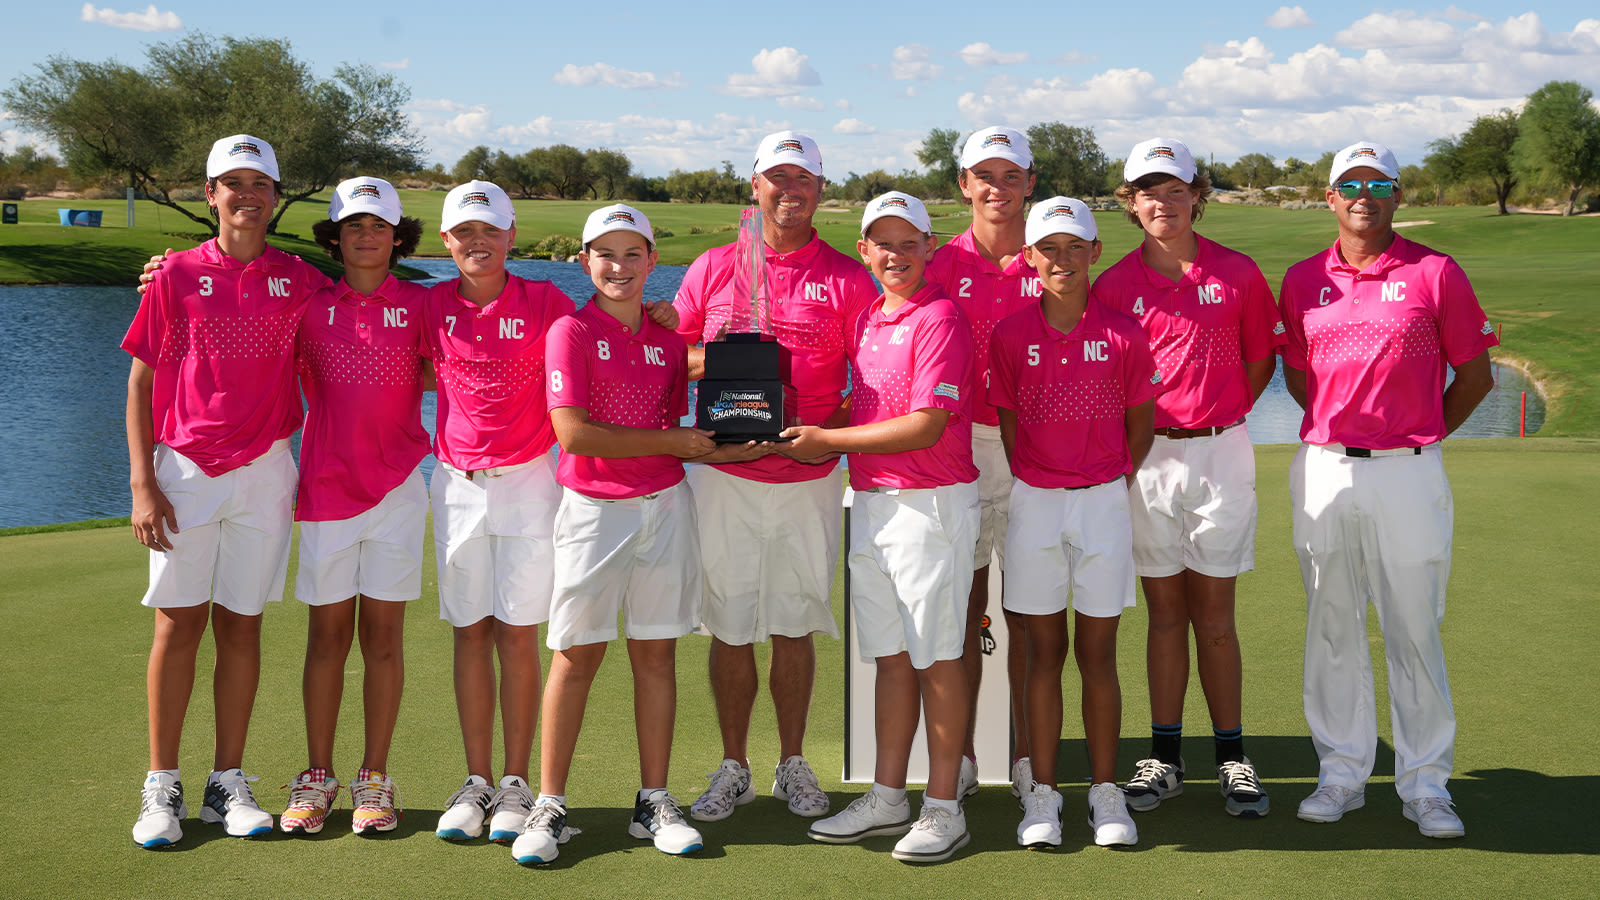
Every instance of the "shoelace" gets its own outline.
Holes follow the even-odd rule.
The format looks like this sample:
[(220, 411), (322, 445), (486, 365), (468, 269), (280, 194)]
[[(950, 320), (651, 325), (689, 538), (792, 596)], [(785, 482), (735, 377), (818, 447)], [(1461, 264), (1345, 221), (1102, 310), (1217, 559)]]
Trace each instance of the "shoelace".
[(446, 803), (446, 809), (462, 802), (469, 802), (483, 809), (487, 809), (493, 799), (494, 792), (488, 785), (472, 784), (467, 784), (452, 795)]
[(1125, 806), (1125, 800), (1123, 792), (1119, 789), (1108, 785), (1106, 789), (1091, 789), (1089, 800), (1095, 814), (1095, 819), (1098, 823), (1103, 817), (1119, 815)]
[(737, 794), (743, 792), (740, 783), (744, 775), (743, 770), (729, 765), (725, 765), (706, 775), (710, 780), (708, 791), (713, 792)]
[(170, 786), (159, 788), (147, 788), (142, 792), (141, 815), (150, 813), (164, 807), (175, 811), (181, 804), (182, 798), (181, 788), (176, 782)]
[(535, 806), (526, 819), (524, 825), (524, 831), (540, 828), (553, 831), (552, 822), (556, 817), (565, 815), (565, 810), (560, 805), (553, 803), (542, 803)]
[(675, 824), (683, 824), (684, 818), (677, 799), (668, 794), (664, 794), (658, 799), (652, 799), (648, 801), (652, 807), (654, 812), (653, 816), (656, 827)]
[(913, 828), (919, 830), (943, 831), (948, 830), (953, 814), (947, 809), (925, 805), (918, 819)]
[(1418, 817), (1420, 818), (1434, 812), (1451, 812), (1452, 802), (1438, 797), (1426, 797), (1413, 801)]
[(785, 763), (780, 778), (785, 786), (785, 790), (792, 792), (797, 789), (804, 791), (818, 789), (817, 778), (808, 763), (803, 759), (796, 759), (791, 763)]
[(1158, 759), (1146, 759), (1139, 761), (1132, 783), (1152, 783), (1161, 780), (1166, 770), (1170, 766)]
[(1025, 817), (1042, 816), (1054, 816), (1054, 793), (1030, 791), (1021, 796)]
[(529, 788), (519, 784), (498, 788), (491, 797), (490, 806), (497, 810), (504, 804), (512, 802), (526, 810), (530, 810), (534, 805), (535, 798)]
[(391, 789), (385, 781), (374, 779), (356, 781), (350, 788), (352, 800), (357, 807), (364, 806), (393, 806)]
[(259, 776), (232, 775), (217, 779), (215, 783), (232, 802), (247, 804), (252, 807), (258, 807), (249, 783), (259, 781)]
[(1240, 761), (1229, 761), (1221, 764), (1220, 768), (1229, 793), (1261, 794), (1261, 789), (1259, 780), (1252, 766)]

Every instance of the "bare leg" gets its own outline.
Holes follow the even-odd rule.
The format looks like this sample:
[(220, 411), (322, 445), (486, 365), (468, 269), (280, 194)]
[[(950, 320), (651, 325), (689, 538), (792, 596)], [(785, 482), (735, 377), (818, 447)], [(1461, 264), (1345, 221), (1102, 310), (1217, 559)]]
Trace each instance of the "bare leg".
[(1116, 634), (1121, 617), (1097, 618), (1074, 612), (1076, 639), (1075, 654), (1083, 686), (1082, 712), (1091, 769), (1091, 781), (1095, 784), (1115, 781), (1115, 766), (1121, 722), (1121, 697), (1116, 662)]
[(219, 770), (241, 767), (251, 714), (259, 682), (261, 655), (260, 651), (261, 615), (245, 616), (212, 603), (212, 626), (216, 649), (213, 690), (216, 722), (214, 769)]
[[(1031, 744), (1028, 710), (1025, 700), (1027, 657), (1027, 638), (1028, 616), (1004, 612), (1008, 641), (1007, 672), (1011, 704), (1011, 716), (1014, 744), (1017, 756), (1026, 755)], [(969, 707), (973, 710), (974, 720), (968, 724), (969, 733), (975, 729), (975, 712), (977, 701), (974, 696)]]
[(363, 698), (365, 732), (363, 766), (378, 771), (388, 771), (387, 760), (400, 707), (405, 677), (403, 646), (406, 603), (376, 600), (364, 597), (360, 600), (359, 629), (361, 649), (364, 661)]
[(333, 772), (333, 747), (344, 685), (345, 665), (355, 630), (356, 598), (352, 597), (337, 603), (310, 607), (302, 686), (302, 691), (309, 765)]
[(962, 664), (968, 687), (968, 716), (963, 753), (976, 758), (975, 738), (976, 710), (982, 680), (984, 659), (980, 635), (983, 622), (987, 616), (989, 599), (988, 584), (989, 566), (975, 569), (969, 596), (963, 647)]
[(454, 655), (453, 672), (455, 692), (468, 772), (479, 775), (493, 783), (491, 751), (495, 711), (494, 622), (493, 618), (485, 618), (471, 625), (454, 628)]
[(677, 639), (631, 640), (627, 642), (633, 672), (635, 721), (640, 764), (641, 788), (667, 787), (676, 707), (675, 651)]
[(603, 642), (578, 646), (554, 652), (547, 687), (544, 694), (542, 712), (540, 793), (565, 796), (572, 761), (593, 680), (605, 655), (607, 644)]
[(1235, 621), (1235, 598), (1236, 578), (1213, 578), (1190, 570), (1185, 573), (1189, 615), (1193, 624), (1199, 675), (1213, 726), (1224, 731), (1240, 728), (1242, 719), (1242, 661)]
[(1029, 616), (1027, 631), (1027, 671), (1026, 692), (1027, 714), (1030, 725), (1030, 745), (1018, 745), (1030, 755), (1035, 783), (1057, 786), (1057, 761), (1063, 716), (1062, 673), (1070, 642), (1065, 610), (1053, 614)]
[(149, 768), (153, 770), (178, 769), (183, 722), (194, 685), (198, 647), (206, 629), (210, 611), (208, 603), (192, 607), (155, 610), (153, 639), (147, 669), (147, 697), (150, 751)]
[(929, 777), (926, 796), (936, 799), (957, 800), (957, 787), (963, 740), (967, 732), (967, 684), (961, 660), (936, 661), (917, 673), (922, 700), (927, 712), (927, 741), (929, 756)]
[(708, 668), (723, 746), (723, 757), (736, 760), (748, 768), (748, 735), (758, 683), (752, 644), (730, 645), (713, 636), (709, 653)]
[(903, 652), (890, 656), (877, 658), (874, 702), (877, 749), (874, 776), (877, 782), (890, 788), (904, 788), (910, 752), (920, 715), (920, 686), (917, 671), (911, 666), (908, 653)]
[(780, 761), (803, 753), (803, 745), (814, 687), (816, 659), (813, 637), (809, 635), (798, 638), (775, 635), (771, 638), (772, 652), (769, 673), (769, 689), (773, 699), (780, 741)]
[(501, 670), (500, 699), (504, 752), (504, 775), (514, 775), (527, 779), (531, 770), (530, 765), (532, 747), (537, 728), (540, 705), (540, 668), (538, 626), (514, 626), (495, 620), (494, 638)]
[(1152, 723), (1175, 724), (1182, 721), (1189, 668), (1189, 601), (1184, 573), (1167, 577), (1146, 577), (1141, 579), (1147, 604), (1149, 622), (1146, 651), (1148, 684)]

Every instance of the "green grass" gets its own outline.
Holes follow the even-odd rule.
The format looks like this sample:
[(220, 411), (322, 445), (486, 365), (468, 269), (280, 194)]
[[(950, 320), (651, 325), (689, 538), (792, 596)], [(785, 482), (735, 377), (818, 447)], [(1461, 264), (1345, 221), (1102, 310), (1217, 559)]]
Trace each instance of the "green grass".
[[(396, 835), (370, 841), (350, 835), (347, 805), (317, 839), (233, 840), (189, 818), (183, 843), (166, 852), (142, 852), (129, 840), (146, 753), (143, 676), (152, 616), (136, 603), (145, 583), (145, 555), (124, 528), (0, 537), (0, 678), (0, 744), (11, 774), (0, 787), (0, 819), (10, 827), (0, 855), (10, 898), (283, 896), (466, 897), (1179, 897), (1591, 897), (1600, 874), (1600, 848), (1591, 814), (1600, 802), (1595, 703), (1599, 638), (1593, 587), (1600, 579), (1591, 531), (1600, 495), (1600, 441), (1503, 439), (1449, 442), (1446, 455), (1456, 500), (1455, 558), (1445, 636), (1460, 727), (1452, 788), (1469, 832), (1463, 841), (1424, 840), (1401, 816), (1393, 789), (1387, 715), (1378, 716), (1385, 741), (1365, 807), (1334, 826), (1299, 822), (1293, 808), (1314, 784), (1315, 761), (1302, 717), (1300, 693), (1304, 601), (1290, 544), (1286, 473), (1292, 447), (1258, 447), (1260, 511), (1256, 572), (1241, 578), (1239, 604), (1248, 746), (1275, 804), (1268, 819), (1242, 822), (1225, 816), (1211, 776), (1204, 704), (1193, 677), (1188, 700), (1190, 791), (1138, 820), (1141, 843), (1126, 853), (1094, 848), (1082, 819), (1087, 765), (1075, 716), (1069, 712), (1060, 768), (1067, 804), (1065, 843), (1058, 853), (1025, 852), (1015, 846), (1016, 804), (1004, 787), (985, 787), (968, 807), (974, 843), (948, 864), (918, 870), (891, 860), (887, 838), (841, 847), (812, 844), (758, 776), (776, 762), (770, 702), (758, 700), (752, 744), (760, 797), (727, 822), (702, 826), (709, 847), (695, 859), (668, 859), (624, 834), (636, 774), (626, 654), (614, 647), (596, 685), (570, 787), (572, 823), (584, 829), (548, 870), (522, 870), (498, 845), (447, 845), (430, 834), (442, 803), (464, 775), (450, 679), (450, 629), (438, 620), (431, 562), (407, 625), (408, 681), (391, 766), (409, 810)], [(265, 662), (247, 758), (264, 807), (281, 813), (287, 781), (305, 765), (299, 687), (307, 611), (293, 600), (269, 608), (264, 628)], [(687, 802), (697, 795), (720, 756), (700, 637), (680, 643), (678, 729), (670, 787)], [(842, 648), (823, 639), (807, 751), (838, 807), (864, 788), (842, 785)], [(1125, 777), (1144, 749), (1143, 606), (1125, 614), (1120, 639), (1125, 711), (1119, 771)], [(182, 762), (193, 811), (210, 761), (209, 644), (186, 727)], [(351, 655), (336, 757), (342, 776), (352, 775), (360, 749), (359, 654)], [(1387, 705), (1379, 652), (1379, 710)], [(1068, 667), (1069, 708), (1078, 687)]]

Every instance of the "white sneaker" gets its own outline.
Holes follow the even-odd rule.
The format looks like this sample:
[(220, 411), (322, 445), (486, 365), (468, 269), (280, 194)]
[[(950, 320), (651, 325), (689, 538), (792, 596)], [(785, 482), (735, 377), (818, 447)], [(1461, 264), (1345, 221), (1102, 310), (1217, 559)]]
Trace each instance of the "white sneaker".
[(865, 837), (879, 835), (904, 835), (912, 826), (908, 801), (903, 797), (896, 803), (889, 803), (875, 788), (859, 797), (838, 814), (815, 822), (808, 831), (808, 835), (815, 840), (827, 843), (853, 843)]
[(550, 863), (558, 857), (560, 844), (566, 843), (575, 831), (566, 825), (567, 813), (562, 805), (551, 799), (537, 804), (526, 818), (521, 834), (514, 841), (512, 847), (513, 858), (520, 864), (527, 866)]
[(1013, 762), (1010, 769), (1011, 781), (1011, 789), (1014, 797), (1021, 798), (1028, 794), (1035, 784), (1030, 757), (1021, 757)]
[(1018, 844), (1033, 850), (1059, 846), (1062, 839), (1061, 815), (1063, 807), (1063, 799), (1059, 792), (1044, 784), (1035, 784), (1030, 791), (1021, 797), (1023, 816), (1017, 830)]
[(724, 759), (718, 769), (707, 776), (710, 780), (709, 788), (691, 805), (690, 816), (701, 821), (720, 821), (729, 817), (737, 806), (747, 804), (755, 798), (750, 770), (735, 759)]
[(513, 775), (506, 775), (500, 780), (499, 787), (492, 796), (489, 809), (490, 815), (490, 830), (489, 841), (497, 843), (510, 843), (523, 833), (523, 826), (532, 810), (535, 797), (524, 778)]
[(181, 782), (170, 775), (160, 772), (151, 772), (143, 783), (140, 815), (132, 831), (134, 842), (147, 849), (151, 849), (177, 843), (182, 837), (180, 822), (188, 813), (184, 802)]
[(273, 827), (273, 817), (258, 806), (249, 784), (260, 779), (255, 776), (246, 776), (237, 768), (218, 772), (214, 771), (208, 776), (203, 805), (198, 815), (203, 823), (223, 825), (226, 835), (237, 837), (252, 837), (270, 833)]
[(803, 757), (795, 754), (777, 766), (772, 792), (775, 798), (787, 800), (790, 811), (796, 815), (809, 818), (815, 818), (826, 814), (830, 806), (829, 798), (820, 788), (815, 773)]
[(476, 775), (469, 775), (462, 787), (447, 800), (445, 811), (441, 814), (435, 834), (442, 839), (457, 841), (475, 839), (482, 833), (484, 821), (495, 792), (486, 779)]
[(663, 788), (650, 794), (647, 799), (637, 799), (633, 819), (629, 827), (629, 834), (638, 839), (652, 840), (657, 850), (670, 855), (683, 855), (701, 850), (704, 846), (701, 834), (686, 822), (677, 801)]
[(1185, 770), (1181, 758), (1178, 765), (1173, 765), (1156, 758), (1140, 759), (1136, 764), (1136, 772), (1126, 785), (1125, 794), (1127, 805), (1135, 811), (1144, 812), (1156, 809), (1164, 799), (1180, 796), (1183, 792)]
[(1329, 784), (1320, 786), (1299, 804), (1297, 817), (1306, 821), (1321, 823), (1333, 823), (1339, 821), (1346, 812), (1362, 808), (1364, 804), (1364, 792), (1351, 790), (1341, 786)]
[(963, 755), (960, 762), (956, 795), (957, 799), (962, 801), (978, 792), (979, 786), (978, 774), (975, 761)]
[(1096, 845), (1111, 846), (1117, 845), (1130, 846), (1137, 844), (1137, 830), (1132, 818), (1122, 789), (1113, 782), (1102, 782), (1091, 786), (1089, 794), (1090, 815), (1088, 821), (1094, 832)]
[(1405, 802), (1401, 811), (1405, 818), (1417, 824), (1422, 835), (1433, 838), (1456, 838), (1465, 837), (1464, 825), (1459, 817), (1452, 809), (1453, 802), (1443, 797), (1424, 797)]
[(943, 807), (931, 806), (925, 802), (919, 818), (911, 827), (910, 831), (898, 841), (892, 852), (893, 858), (908, 862), (931, 863), (944, 861), (969, 842), (970, 837), (966, 829), (964, 814), (960, 810), (953, 812)]

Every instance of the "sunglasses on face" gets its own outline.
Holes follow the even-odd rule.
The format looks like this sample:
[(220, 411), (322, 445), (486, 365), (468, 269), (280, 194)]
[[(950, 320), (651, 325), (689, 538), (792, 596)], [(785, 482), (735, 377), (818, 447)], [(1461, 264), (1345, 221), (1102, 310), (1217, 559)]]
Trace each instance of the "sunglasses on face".
[(1376, 199), (1382, 199), (1390, 197), (1398, 186), (1398, 181), (1387, 179), (1380, 180), (1348, 180), (1337, 183), (1334, 187), (1342, 198), (1349, 199), (1354, 199), (1360, 196), (1363, 188), (1367, 189), (1371, 196)]

